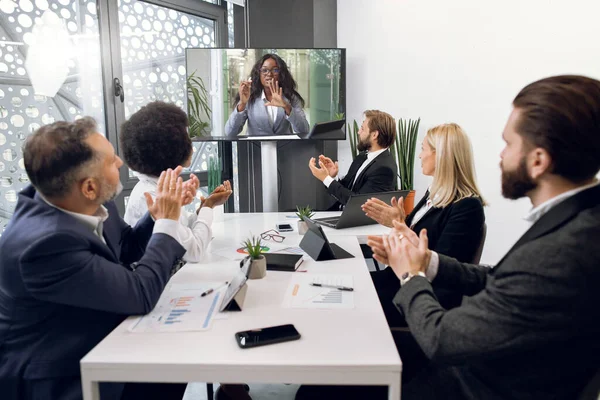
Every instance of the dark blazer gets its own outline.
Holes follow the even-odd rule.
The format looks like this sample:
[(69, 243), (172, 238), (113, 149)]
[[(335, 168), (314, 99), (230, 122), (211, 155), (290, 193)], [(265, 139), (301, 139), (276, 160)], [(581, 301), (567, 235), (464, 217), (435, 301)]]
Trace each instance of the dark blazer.
[[(172, 266), (183, 256), (185, 250), (176, 240), (165, 234), (152, 234), (154, 224), (148, 213), (133, 229), (121, 219), (113, 202), (104, 204), (110, 214), (103, 226), (104, 243), (77, 219), (47, 204), (30, 185), (21, 192), (15, 212), (0, 240), (0, 391), (2, 399), (53, 399), (68, 400), (82, 398), (79, 360), (129, 315), (144, 314), (152, 310), (167, 283)], [(134, 271), (128, 267), (134, 260), (140, 262)], [(119, 398), (118, 390), (113, 388), (117, 393), (102, 398)]]
[(354, 180), (359, 169), (367, 158), (367, 153), (362, 153), (357, 156), (352, 163), (346, 176), (342, 179), (338, 181), (333, 181), (327, 189), (330, 195), (338, 201), (331, 209), (339, 209), (339, 204), (345, 205), (353, 194), (362, 194), (391, 191), (395, 190), (396, 186), (397, 167), (393, 156), (388, 149), (377, 156), (361, 173), (354, 184)]
[[(436, 300), (430, 283), (422, 277), (412, 278), (396, 295), (394, 302), (404, 314), (412, 333), (426, 355), (434, 362), (433, 367), (423, 379), (428, 380), (427, 385), (415, 378), (414, 385), (408, 384), (406, 390), (412, 397), (407, 396), (402, 399), (428, 398), (444, 392), (444, 398), (479, 399), (575, 399), (597, 369), (600, 358), (600, 310), (598, 306), (598, 289), (600, 285), (600, 253), (597, 249), (600, 232), (600, 186), (595, 186), (564, 200), (539, 219), (518, 241), (494, 269), (459, 262), (441, 254), (438, 273), (434, 281), (435, 285), (452, 289), (468, 296), (461, 307), (446, 311)], [(422, 392), (427, 387), (429, 397)]]
[[(427, 229), (430, 249), (465, 262), (472, 261), (482, 239), (485, 216), (481, 199), (474, 197), (462, 199), (443, 208), (431, 207), (412, 229), (418, 234), (423, 228)], [(393, 304), (393, 299), (400, 288), (400, 282), (391, 268), (387, 267), (382, 271), (371, 272), (371, 276), (390, 327), (406, 326), (404, 319)], [(445, 289), (436, 287), (436, 294), (443, 305), (448, 309), (458, 306), (462, 299), (462, 294)], [(429, 192), (426, 193), (406, 219), (406, 224), (410, 226), (415, 215), (427, 202)]]

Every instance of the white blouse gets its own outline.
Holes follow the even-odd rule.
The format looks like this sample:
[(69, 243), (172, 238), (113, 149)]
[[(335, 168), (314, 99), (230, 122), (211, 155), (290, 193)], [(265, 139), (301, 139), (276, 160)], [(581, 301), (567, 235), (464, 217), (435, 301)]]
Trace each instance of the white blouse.
[[(213, 212), (212, 208), (206, 207), (202, 207), (198, 215), (188, 212), (182, 208), (177, 231), (177, 239), (182, 246), (187, 250), (182, 259), (189, 262), (196, 262), (200, 261), (212, 237), (211, 227), (213, 218)], [(125, 222), (132, 226), (136, 224), (145, 214), (148, 210), (144, 193), (148, 192), (154, 200), (156, 196), (158, 178), (153, 177), (138, 173), (139, 182), (134, 187), (129, 197), (124, 218)]]

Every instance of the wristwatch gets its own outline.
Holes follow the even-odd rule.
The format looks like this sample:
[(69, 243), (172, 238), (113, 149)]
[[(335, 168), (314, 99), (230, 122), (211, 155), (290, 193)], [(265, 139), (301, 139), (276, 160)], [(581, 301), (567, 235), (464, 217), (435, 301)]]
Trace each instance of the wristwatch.
[(417, 273), (413, 273), (407, 272), (403, 274), (400, 280), (401, 286), (402, 286), (412, 278), (412, 277), (417, 276), (421, 276), (425, 278), (426, 278), (425, 272), (419, 271)]

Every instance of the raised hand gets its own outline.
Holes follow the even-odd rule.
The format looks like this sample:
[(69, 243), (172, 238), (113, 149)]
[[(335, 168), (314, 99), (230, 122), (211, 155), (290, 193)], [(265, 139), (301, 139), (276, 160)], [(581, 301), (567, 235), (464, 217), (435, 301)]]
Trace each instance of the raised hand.
[(291, 105), (283, 97), (283, 89), (279, 85), (278, 81), (271, 79), (268, 83), (268, 87), (271, 92), (271, 100), (264, 105), (268, 106), (272, 106), (284, 108), (287, 115), (291, 114)]
[(368, 199), (361, 207), (367, 216), (373, 219), (382, 225), (392, 228), (394, 219), (395, 220), (404, 224), (405, 219), (405, 215), (402, 196), (397, 201), (395, 197), (391, 199), (391, 206), (379, 199), (375, 198)]
[(240, 98), (237, 109), (238, 109), (238, 113), (244, 110), (248, 102), (250, 97), (251, 81), (242, 81), (239, 86), (238, 91)]
[(323, 165), (327, 170), (330, 177), (335, 178), (339, 172), (339, 166), (337, 161), (333, 163), (332, 159), (323, 155), (319, 155), (319, 162), (323, 164)]
[(271, 100), (264, 105), (270, 106), (281, 107), (285, 107), (287, 104), (283, 98), (283, 94), (282, 89), (279, 84), (275, 79), (268, 80), (268, 86), (271, 92)]
[(157, 188), (156, 198), (152, 199), (151, 195), (148, 192), (144, 193), (149, 211), (152, 216), (155, 220), (164, 219), (169, 219), (178, 221), (180, 216), (182, 204), (183, 192), (183, 184), (182, 179), (179, 175), (183, 167), (179, 166), (175, 170), (169, 169), (162, 172), (159, 178)]

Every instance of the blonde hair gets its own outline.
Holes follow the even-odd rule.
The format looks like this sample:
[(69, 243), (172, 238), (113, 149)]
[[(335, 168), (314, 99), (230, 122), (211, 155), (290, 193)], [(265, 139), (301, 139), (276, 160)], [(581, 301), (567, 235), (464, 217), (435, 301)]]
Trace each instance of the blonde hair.
[(476, 178), (472, 148), (469, 138), (460, 126), (454, 123), (439, 125), (429, 129), (424, 139), (435, 152), (435, 170), (430, 192), (430, 198), (434, 207), (442, 208), (467, 197), (479, 197), (483, 205), (486, 204), (476, 183)]

